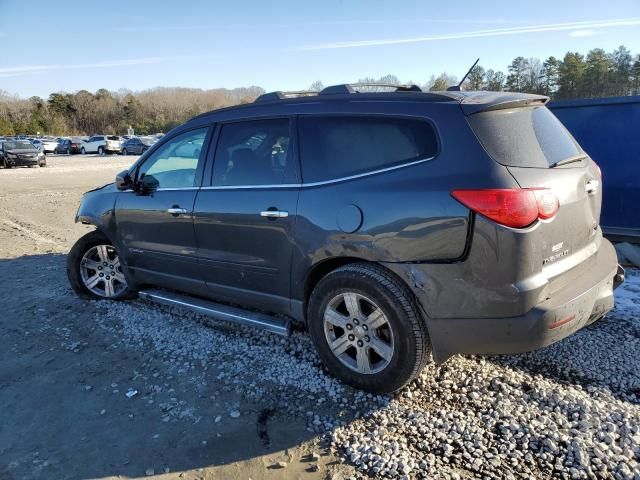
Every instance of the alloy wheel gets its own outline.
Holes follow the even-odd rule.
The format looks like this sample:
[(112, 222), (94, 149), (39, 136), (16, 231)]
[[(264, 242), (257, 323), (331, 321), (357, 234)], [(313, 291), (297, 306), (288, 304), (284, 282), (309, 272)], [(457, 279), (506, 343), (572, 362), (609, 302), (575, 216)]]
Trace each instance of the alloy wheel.
[(91, 293), (104, 298), (112, 298), (118, 296), (126, 290), (127, 286), (126, 280), (122, 272), (119, 257), (114, 247), (110, 245), (96, 245), (85, 252), (80, 263), (80, 272), (82, 281), (84, 285)]
[(325, 310), (323, 318), (325, 337), (332, 352), (340, 362), (355, 372), (362, 374), (374, 374), (380, 372), (389, 365), (394, 353), (394, 338), (392, 328), (385, 314), (377, 304), (362, 294), (349, 291), (338, 294), (330, 301)]

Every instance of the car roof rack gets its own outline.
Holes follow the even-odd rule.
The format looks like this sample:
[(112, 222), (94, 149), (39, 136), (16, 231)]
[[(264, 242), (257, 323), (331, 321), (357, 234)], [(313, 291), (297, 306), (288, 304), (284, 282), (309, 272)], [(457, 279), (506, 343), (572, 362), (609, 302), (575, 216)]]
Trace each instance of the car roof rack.
[(313, 90), (303, 90), (301, 91), (278, 91), (266, 93), (259, 96), (254, 100), (254, 103), (268, 102), (286, 99), (318, 95), (318, 92)]
[(359, 83), (344, 84), (329, 86), (325, 88), (318, 93), (322, 95), (347, 94), (358, 93), (358, 87), (372, 87), (395, 88), (395, 92), (422, 92), (422, 89), (418, 86), (414, 84), (397, 84), (373, 82), (374, 83), (361, 82)]

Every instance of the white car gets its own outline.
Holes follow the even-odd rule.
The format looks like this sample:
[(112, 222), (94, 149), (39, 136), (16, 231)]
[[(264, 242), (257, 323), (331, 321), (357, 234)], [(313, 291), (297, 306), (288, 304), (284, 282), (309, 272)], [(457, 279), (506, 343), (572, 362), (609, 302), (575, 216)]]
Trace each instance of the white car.
[(53, 153), (57, 147), (58, 145), (58, 140), (56, 139), (44, 139), (42, 142), (42, 148), (45, 153)]
[(101, 155), (105, 153), (120, 153), (122, 142), (119, 136), (95, 135), (90, 137), (87, 141), (82, 144), (80, 151), (82, 154), (89, 153), (97, 153)]

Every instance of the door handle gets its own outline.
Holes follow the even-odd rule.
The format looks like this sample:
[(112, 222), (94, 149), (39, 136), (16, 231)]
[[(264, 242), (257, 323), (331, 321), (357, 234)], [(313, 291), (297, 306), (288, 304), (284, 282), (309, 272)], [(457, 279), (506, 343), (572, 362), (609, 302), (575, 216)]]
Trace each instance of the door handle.
[(289, 215), (287, 211), (271, 210), (267, 210), (265, 211), (261, 211), (260, 214), (261, 217), (274, 218), (285, 218)]
[(171, 214), (172, 215), (177, 215), (175, 216), (188, 213), (187, 212), (187, 210), (183, 208), (176, 207), (172, 207), (167, 209), (167, 213)]

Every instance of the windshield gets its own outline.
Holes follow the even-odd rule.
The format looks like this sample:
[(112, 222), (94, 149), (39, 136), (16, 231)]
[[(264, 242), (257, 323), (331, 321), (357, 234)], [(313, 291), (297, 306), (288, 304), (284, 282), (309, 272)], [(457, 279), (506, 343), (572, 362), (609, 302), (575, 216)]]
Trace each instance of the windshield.
[(8, 142), (4, 142), (4, 150), (25, 149), (32, 149), (34, 148), (32, 144), (30, 142), (26, 141), (12, 141)]
[(506, 166), (521, 167), (548, 168), (563, 160), (583, 154), (582, 150), (560, 121), (544, 106), (503, 109), (478, 113), (470, 116), (468, 120), (473, 130), (485, 149), (494, 160)]

